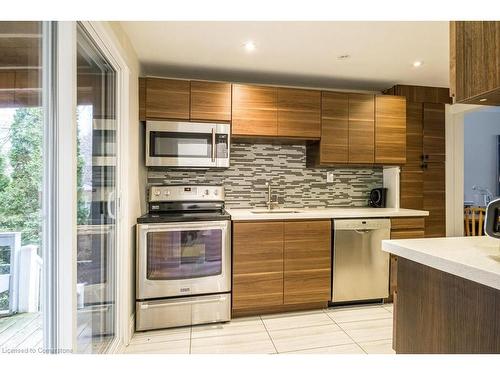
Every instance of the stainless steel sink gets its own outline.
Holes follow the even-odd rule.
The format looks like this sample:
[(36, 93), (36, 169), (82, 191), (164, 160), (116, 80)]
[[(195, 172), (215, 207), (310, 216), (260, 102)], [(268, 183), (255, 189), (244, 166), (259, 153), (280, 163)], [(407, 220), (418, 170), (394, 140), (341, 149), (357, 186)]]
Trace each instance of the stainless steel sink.
[(262, 209), (258, 210), (252, 210), (251, 213), (256, 214), (277, 214), (296, 213), (300, 213), (301, 211), (290, 209), (270, 209), (272, 210), (265, 209)]

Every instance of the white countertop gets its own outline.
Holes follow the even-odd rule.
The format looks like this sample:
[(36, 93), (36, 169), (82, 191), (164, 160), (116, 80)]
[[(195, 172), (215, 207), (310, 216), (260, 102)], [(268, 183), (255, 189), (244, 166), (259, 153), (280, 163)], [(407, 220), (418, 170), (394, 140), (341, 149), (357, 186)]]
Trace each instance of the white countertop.
[(383, 250), (393, 254), (439, 270), (491, 287), (500, 290), (500, 240), (484, 236), (478, 236), (476, 237), (457, 237), (399, 240), (386, 240), (382, 241), (382, 246)]
[[(347, 207), (325, 208), (285, 208), (277, 209), (275, 213), (253, 213), (253, 211), (266, 209), (261, 207), (260, 208), (246, 209), (226, 208), (226, 211), (230, 214), (233, 221), (266, 220), (282, 220), (305, 219), (324, 219), (359, 218), (397, 217), (411, 217), (428, 216), (428, 211), (387, 208), (363, 208)], [(281, 210), (288, 210), (299, 211), (292, 213), (277, 213)]]

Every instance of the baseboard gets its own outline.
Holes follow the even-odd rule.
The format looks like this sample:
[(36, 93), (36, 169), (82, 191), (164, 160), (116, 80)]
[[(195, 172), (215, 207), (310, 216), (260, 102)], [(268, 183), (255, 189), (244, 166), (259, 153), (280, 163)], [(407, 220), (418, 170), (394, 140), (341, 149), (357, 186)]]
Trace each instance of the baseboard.
[(128, 342), (126, 342), (126, 346), (128, 346), (135, 332), (135, 312), (130, 316), (129, 325), (129, 331)]

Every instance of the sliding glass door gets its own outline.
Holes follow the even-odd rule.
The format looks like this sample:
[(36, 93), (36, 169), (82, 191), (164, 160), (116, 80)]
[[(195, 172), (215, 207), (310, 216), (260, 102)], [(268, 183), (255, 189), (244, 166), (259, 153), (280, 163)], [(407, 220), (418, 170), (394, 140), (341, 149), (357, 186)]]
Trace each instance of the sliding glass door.
[(76, 287), (77, 301), (77, 351), (83, 353), (100, 353), (106, 350), (115, 337), (116, 327), (116, 225), (117, 137), (116, 108), (116, 71), (81, 25), (77, 25), (77, 201), (77, 283)]
[(40, 22), (0, 22), (0, 353), (26, 352), (35, 353), (42, 351), (44, 335), (49, 334), (43, 324), (46, 311), (43, 301), (44, 292), (51, 286), (43, 283), (43, 271), (51, 248), (46, 248), (46, 233), (42, 230), (46, 216), (42, 204), (42, 196), (47, 194), (44, 183), (48, 170), (44, 162), (52, 146), (46, 140), (49, 94), (49, 81), (43, 79), (50, 68), (51, 62), (42, 57), (50, 54), (48, 41), (50, 28)]

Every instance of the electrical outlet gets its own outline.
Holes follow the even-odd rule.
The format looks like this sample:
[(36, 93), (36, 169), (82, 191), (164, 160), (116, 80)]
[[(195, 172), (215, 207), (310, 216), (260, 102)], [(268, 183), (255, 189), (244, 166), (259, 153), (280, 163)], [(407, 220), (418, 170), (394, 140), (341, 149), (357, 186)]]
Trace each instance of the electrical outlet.
[(327, 171), (327, 182), (329, 183), (333, 183), (334, 181), (334, 176), (332, 171)]

